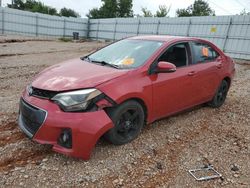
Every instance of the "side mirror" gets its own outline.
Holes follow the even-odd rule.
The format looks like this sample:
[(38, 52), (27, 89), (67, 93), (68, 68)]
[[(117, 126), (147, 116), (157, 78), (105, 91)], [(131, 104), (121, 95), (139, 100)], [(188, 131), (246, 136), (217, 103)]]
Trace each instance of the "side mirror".
[(176, 66), (173, 64), (168, 62), (162, 61), (160, 61), (157, 66), (155, 72), (156, 73), (168, 73), (175, 72), (176, 70)]

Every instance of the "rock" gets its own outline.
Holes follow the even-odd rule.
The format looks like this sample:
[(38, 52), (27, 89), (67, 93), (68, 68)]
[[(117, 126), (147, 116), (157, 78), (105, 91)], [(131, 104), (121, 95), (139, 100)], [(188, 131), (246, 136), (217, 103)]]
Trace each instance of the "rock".
[(19, 167), (15, 167), (14, 171), (18, 171), (22, 168)]
[(219, 183), (223, 183), (223, 180), (221, 179), (218, 180)]
[(162, 164), (159, 162), (158, 161), (156, 165), (157, 169), (162, 170), (163, 168)]
[(113, 182), (114, 185), (115, 183), (115, 185), (119, 183), (119, 179), (115, 179)]
[(233, 166), (232, 164), (231, 170), (235, 172), (240, 170), (239, 169), (238, 165), (234, 164)]
[(49, 159), (45, 158), (41, 161), (43, 162), (47, 162), (48, 160)]
[(222, 182), (221, 185), (227, 185), (228, 184), (228, 180), (227, 182), (226, 180)]
[(22, 160), (18, 163), (21, 165), (23, 165), (27, 163), (26, 161)]
[(168, 142), (170, 143), (174, 142), (173, 141), (169, 139)]
[(180, 136), (179, 135), (175, 135), (176, 140), (177, 139), (180, 139)]
[(135, 165), (138, 163), (135, 161), (132, 163)]
[(28, 175), (24, 175), (25, 180), (26, 179), (30, 177)]
[(19, 185), (22, 186), (25, 184), (22, 182), (20, 182)]
[(84, 182), (84, 179), (80, 179), (77, 181), (81, 184), (85, 183)]
[(234, 174), (233, 176), (236, 178), (240, 177), (239, 176), (239, 174)]
[(92, 177), (91, 180), (92, 183), (94, 183), (98, 180), (94, 177)]
[(232, 179), (227, 178), (229, 179), (226, 180), (230, 183), (234, 183), (236, 182)]
[(123, 184), (124, 179), (123, 181), (123, 179), (119, 179), (119, 181), (118, 185), (122, 186)]
[(204, 154), (203, 159), (207, 159), (208, 158), (208, 154)]
[(233, 185), (235, 182), (235, 181), (231, 179), (230, 183), (231, 182)]
[(8, 175), (10, 173), (8, 172), (4, 172), (4, 175)]
[(114, 186), (115, 185), (117, 185), (122, 186), (123, 184), (123, 182), (124, 180), (120, 178), (116, 179), (113, 181)]
[(23, 169), (19, 172), (24, 173), (26, 171)]
[(158, 155), (157, 154), (157, 150), (156, 149), (152, 149), (154, 156)]

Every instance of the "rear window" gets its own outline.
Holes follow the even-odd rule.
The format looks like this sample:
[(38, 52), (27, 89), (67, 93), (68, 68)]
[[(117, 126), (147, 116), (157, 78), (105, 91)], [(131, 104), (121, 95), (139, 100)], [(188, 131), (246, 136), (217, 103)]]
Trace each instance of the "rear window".
[(193, 52), (193, 64), (203, 63), (205, 62), (209, 62), (215, 60), (219, 55), (219, 53), (214, 50), (210, 45), (202, 43), (200, 43), (196, 42), (198, 43), (194, 43), (192, 44)]

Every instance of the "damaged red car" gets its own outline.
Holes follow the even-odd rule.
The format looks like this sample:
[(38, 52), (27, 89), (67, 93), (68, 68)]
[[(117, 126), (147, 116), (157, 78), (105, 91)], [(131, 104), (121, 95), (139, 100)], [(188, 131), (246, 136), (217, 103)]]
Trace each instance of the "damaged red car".
[(63, 154), (88, 160), (91, 156), (91, 152), (99, 138), (103, 137), (113, 144), (118, 145), (129, 143), (137, 137), (145, 125), (159, 119), (176, 113), (197, 105), (205, 103), (213, 107), (220, 107), (225, 101), (235, 70), (234, 62), (212, 43), (201, 39), (184, 37), (166, 36), (138, 36), (115, 42), (84, 57), (71, 60), (49, 67), (37, 75), (32, 82), (24, 91), (20, 100), (20, 106), (18, 122), (20, 128), (29, 138), (39, 143), (52, 145), (53, 150)]

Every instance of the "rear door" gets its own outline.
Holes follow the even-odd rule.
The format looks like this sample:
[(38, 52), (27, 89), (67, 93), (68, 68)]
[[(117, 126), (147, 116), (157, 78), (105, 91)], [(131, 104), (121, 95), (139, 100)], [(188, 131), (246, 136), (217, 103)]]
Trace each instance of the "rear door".
[(194, 74), (190, 76), (192, 76), (193, 77), (192, 82), (193, 87), (193, 92), (196, 96), (194, 99), (194, 103), (200, 103), (205, 102), (211, 99), (215, 93), (215, 92), (220, 81), (220, 73), (222, 66), (223, 66), (221, 56), (220, 58), (219, 53), (206, 43), (198, 42), (199, 41), (195, 42), (191, 42), (192, 56), (193, 61), (192, 61), (190, 65), (193, 69)]

